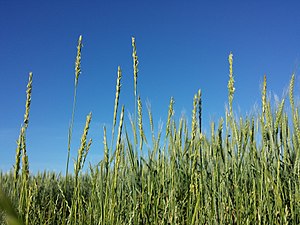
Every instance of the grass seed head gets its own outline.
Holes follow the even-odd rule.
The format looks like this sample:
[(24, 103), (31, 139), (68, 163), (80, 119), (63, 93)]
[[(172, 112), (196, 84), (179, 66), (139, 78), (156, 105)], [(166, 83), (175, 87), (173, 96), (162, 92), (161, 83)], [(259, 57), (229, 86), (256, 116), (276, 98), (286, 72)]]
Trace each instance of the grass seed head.
[(294, 100), (294, 87), (295, 75), (293, 74), (291, 80), (290, 79), (289, 91), (289, 95), (290, 103), (293, 113), (295, 109)]
[(133, 61), (134, 77), (134, 95), (137, 96), (137, 86), (138, 70), (138, 58), (136, 50), (136, 46), (135, 39), (136, 38), (132, 37), (132, 41), (133, 53), (132, 52)]
[(173, 97), (171, 97), (169, 105), (168, 115), (166, 129), (166, 135), (167, 137), (170, 132), (170, 129), (171, 119), (174, 113), (174, 109), (173, 108), (174, 104), (174, 100)]
[(86, 121), (83, 133), (81, 138), (81, 142), (80, 147), (78, 150), (78, 156), (77, 161), (75, 167), (75, 173), (77, 177), (79, 172), (82, 168), (82, 160), (85, 152), (87, 148), (87, 137), (92, 116), (92, 113), (89, 113), (86, 118)]
[(77, 50), (77, 54), (75, 64), (75, 86), (77, 86), (79, 77), (81, 73), (81, 57), (82, 41), (82, 35), (80, 35), (78, 41)]
[(232, 102), (235, 90), (234, 84), (233, 69), (233, 55), (234, 54), (230, 53), (228, 58), (229, 64), (229, 73), (228, 90), (229, 106), (229, 110), (231, 114), (232, 112)]
[(265, 114), (267, 105), (267, 96), (266, 98), (267, 90), (267, 82), (266, 75), (264, 75), (263, 87), (262, 92), (262, 106), (263, 114)]
[(115, 102), (114, 107), (114, 111), (113, 126), (117, 125), (116, 124), (117, 116), (118, 107), (119, 103), (119, 99), (121, 88), (122, 71), (119, 65), (118, 69), (117, 82), (116, 87)]
[(26, 93), (27, 93), (26, 104), (25, 112), (24, 117), (24, 127), (26, 128), (28, 127), (29, 119), (29, 114), (31, 102), (32, 85), (32, 75), (33, 77), (32, 73), (29, 73), (29, 81), (28, 81)]
[(138, 124), (140, 135), (140, 149), (142, 149), (144, 138), (145, 137), (143, 128), (142, 113), (142, 104), (140, 96), (138, 96)]

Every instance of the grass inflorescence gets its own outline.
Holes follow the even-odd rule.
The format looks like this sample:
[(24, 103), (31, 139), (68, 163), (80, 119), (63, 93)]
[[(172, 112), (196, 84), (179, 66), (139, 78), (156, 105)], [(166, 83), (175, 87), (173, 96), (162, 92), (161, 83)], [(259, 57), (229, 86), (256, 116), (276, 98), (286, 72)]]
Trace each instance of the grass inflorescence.
[[(132, 131), (128, 131), (126, 127), (127, 122), (124, 116), (125, 107), (119, 108), (122, 72), (118, 66), (115, 100), (113, 111), (112, 142), (108, 144), (106, 127), (103, 128), (103, 159), (96, 165), (91, 165), (86, 173), (82, 169), (93, 141), (88, 136), (92, 113), (87, 115), (80, 146), (78, 150), (73, 173), (69, 173), (69, 162), (76, 101), (76, 93), (81, 66), (81, 58), (82, 36), (78, 41), (75, 72), (74, 98), (68, 140), (66, 175), (49, 172), (40, 172), (30, 175), (26, 144), (26, 131), (28, 127), (32, 85), (32, 76), (30, 72), (27, 90), (27, 96), (24, 119), (17, 142), (16, 162), (11, 172), (6, 173), (0, 172), (0, 224), (161, 224), (300, 224), (300, 150), (299, 112), (294, 99), (294, 90), (295, 76), (292, 75), (289, 88), (289, 105), (285, 98), (278, 104), (273, 105), (267, 95), (267, 77), (263, 81), (261, 110), (254, 116), (236, 117), (233, 112), (233, 96), (235, 92), (233, 70), (233, 55), (229, 55), (228, 108), (225, 112), (225, 117), (211, 123), (209, 134), (202, 133), (202, 110), (206, 108), (202, 104), (202, 94), (201, 89), (194, 95), (191, 127), (184, 116), (175, 122), (174, 113), (175, 100), (171, 98), (166, 110), (167, 118), (165, 132), (161, 127), (155, 130), (150, 104), (147, 103), (150, 131), (145, 131), (143, 116), (142, 99), (137, 87), (138, 65), (135, 39), (132, 37), (135, 114), (129, 121)], [(116, 141), (113, 140), (117, 128)], [(145, 137), (151, 135), (150, 142)], [(117, 127), (118, 114), (119, 122)]]

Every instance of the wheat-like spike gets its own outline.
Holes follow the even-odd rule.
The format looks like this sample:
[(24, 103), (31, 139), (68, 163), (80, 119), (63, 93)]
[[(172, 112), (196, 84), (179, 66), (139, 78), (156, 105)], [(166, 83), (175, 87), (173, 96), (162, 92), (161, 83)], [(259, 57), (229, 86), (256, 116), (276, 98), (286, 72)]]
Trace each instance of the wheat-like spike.
[(87, 137), (92, 116), (92, 113), (89, 113), (86, 118), (86, 121), (83, 133), (81, 139), (80, 148), (79, 146), (78, 152), (77, 159), (74, 166), (75, 179), (74, 188), (75, 186), (74, 193), (72, 201), (72, 204), (70, 216), (73, 216), (75, 225), (77, 222), (77, 206), (83, 203), (80, 201), (82, 200), (79, 195), (79, 184), (80, 184), (78, 180), (79, 176), (79, 173), (83, 166), (84, 157), (85, 153), (87, 150)]
[(22, 125), (26, 128), (25, 129), (28, 127), (29, 119), (29, 114), (31, 102), (32, 85), (32, 76), (33, 76), (31, 72), (29, 74), (29, 81), (28, 81), (26, 93), (27, 93), (26, 103), (26, 107), (24, 117), (24, 125)]
[(113, 127), (116, 125), (117, 115), (118, 107), (119, 103), (119, 99), (121, 88), (122, 71), (119, 65), (118, 67), (118, 72), (117, 77), (116, 90), (115, 99), (114, 110)]
[(112, 133), (111, 145), (110, 147), (112, 150), (113, 146), (115, 133), (115, 128), (117, 120), (117, 116), (119, 103), (119, 98), (121, 89), (121, 85), (122, 73), (121, 68), (122, 67), (118, 66), (117, 78), (116, 87), (115, 99), (114, 110), (113, 120)]
[(198, 91), (198, 109), (199, 125), (199, 131), (201, 135), (202, 129), (202, 93), (200, 89)]
[[(289, 93), (290, 103), (292, 110), (292, 118), (295, 131), (296, 135), (297, 139), (298, 137), (298, 143), (300, 140), (300, 135), (299, 122), (299, 115), (298, 110), (299, 109), (295, 108), (294, 97), (294, 90), (295, 74), (293, 74), (290, 82)], [(298, 153), (297, 155), (296, 164), (298, 164)]]
[(82, 168), (82, 161), (85, 150), (86, 152), (87, 144), (87, 137), (92, 116), (92, 113), (89, 113), (86, 118), (86, 121), (83, 133), (81, 138), (81, 142), (80, 147), (78, 150), (78, 154), (76, 163), (75, 168), (75, 176), (76, 182), (78, 177), (79, 172)]
[(263, 86), (262, 93), (262, 108), (263, 116), (266, 112), (267, 102), (267, 96), (266, 98), (267, 90), (267, 79), (265, 74), (264, 76)]
[(24, 134), (21, 136), (22, 162), (22, 184), (20, 196), (20, 205), (20, 210), (23, 211), (24, 211), (28, 202), (28, 198), (29, 184), (28, 179), (29, 181), (29, 164), (27, 152), (26, 142), (25, 131), (25, 127), (22, 127), (23, 131), (20, 133)]
[(19, 174), (21, 157), (21, 153), (23, 152), (22, 160), (23, 162), (22, 171), (27, 171), (29, 175), (29, 173), (28, 158), (26, 152), (25, 134), (28, 126), (29, 120), (29, 115), (31, 102), (32, 86), (32, 79), (33, 75), (31, 71), (29, 74), (29, 78), (27, 86), (26, 95), (26, 101), (25, 108), (24, 121), (20, 131), (19, 137), (17, 141), (16, 158), (15, 166), (14, 171), (14, 187), (16, 192), (16, 190), (17, 182)]
[(295, 74), (293, 74), (291, 79), (290, 81), (289, 90), (289, 94), (290, 104), (293, 112), (293, 114), (295, 110), (294, 101), (294, 88)]
[(19, 135), (19, 137), (17, 141), (16, 157), (15, 158), (16, 160), (14, 168), (14, 191), (16, 191), (18, 178), (19, 177), (20, 163), (21, 158), (22, 142), (22, 138), (23, 134), (22, 133), (23, 129), (21, 129), (21, 131)]
[(118, 130), (117, 146), (117, 150), (120, 146), (121, 144), (122, 126), (123, 128), (124, 114), (125, 108), (123, 105), (122, 108), (120, 119)]
[(196, 93), (194, 96), (193, 104), (192, 119), (192, 130), (191, 139), (193, 142), (196, 136), (197, 130), (197, 110), (198, 100), (198, 96)]
[(279, 126), (280, 125), (283, 118), (282, 115), (283, 115), (283, 111), (285, 102), (285, 100), (284, 98), (279, 106), (278, 110), (276, 114), (275, 124), (274, 131), (275, 129), (275, 134), (279, 133), (278, 132)]
[(22, 130), (23, 128), (21, 140), (22, 152), (22, 179), (25, 181), (27, 181), (29, 177), (29, 164), (27, 152), (26, 145), (25, 129), (23, 126)]
[(87, 144), (86, 148), (84, 152), (82, 164), (81, 168), (83, 168), (84, 165), (86, 160), (87, 154), (89, 153), (92, 143), (92, 139), (90, 138)]
[(136, 46), (135, 39), (136, 38), (132, 37), (132, 41), (133, 53), (132, 52), (133, 61), (134, 77), (134, 95), (137, 96), (137, 86), (138, 70), (138, 58), (136, 50)]
[(174, 113), (173, 107), (174, 103), (174, 100), (172, 96), (169, 104), (169, 106), (168, 115), (166, 129), (166, 138), (170, 132), (170, 127), (171, 119)]
[(138, 96), (138, 124), (140, 135), (140, 148), (142, 151), (143, 144), (144, 139), (145, 141), (145, 137), (143, 128), (142, 113), (142, 104), (140, 96)]
[(229, 106), (229, 113), (233, 114), (232, 113), (232, 103), (235, 90), (234, 84), (233, 69), (233, 55), (234, 54), (230, 53), (228, 58), (229, 64), (229, 73), (228, 90)]
[(70, 153), (72, 137), (74, 120), (75, 114), (76, 102), (77, 88), (79, 76), (81, 73), (81, 56), (82, 40), (82, 36), (80, 35), (78, 40), (77, 53), (75, 63), (75, 83), (74, 87), (73, 104), (71, 120), (69, 127), (68, 138), (68, 151), (66, 167), (66, 179), (65, 188), (67, 188), (68, 177), (69, 165)]
[(149, 102), (147, 102), (147, 108), (149, 119), (151, 132), (152, 134), (152, 139), (153, 145), (155, 141), (154, 130), (153, 116), (151, 110), (151, 106)]
[(82, 40), (82, 35), (80, 35), (78, 41), (77, 50), (77, 54), (75, 64), (75, 86), (77, 86), (79, 77), (81, 73), (81, 56)]

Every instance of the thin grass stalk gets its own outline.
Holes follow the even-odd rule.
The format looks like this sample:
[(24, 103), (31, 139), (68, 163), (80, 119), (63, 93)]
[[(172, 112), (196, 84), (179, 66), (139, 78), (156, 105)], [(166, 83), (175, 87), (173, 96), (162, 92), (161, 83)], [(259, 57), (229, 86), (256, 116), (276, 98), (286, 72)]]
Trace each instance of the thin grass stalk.
[(106, 127), (104, 125), (103, 132), (104, 132), (103, 136), (104, 152), (104, 162), (106, 171), (105, 175), (106, 173), (106, 177), (108, 175), (109, 165), (109, 149), (107, 143)]
[(75, 114), (76, 104), (76, 99), (78, 83), (79, 77), (81, 73), (81, 50), (83, 45), (82, 44), (82, 37), (80, 34), (78, 41), (77, 49), (77, 53), (75, 63), (75, 77), (74, 88), (73, 103), (71, 120), (69, 128), (68, 137), (68, 147), (67, 151), (68, 151), (67, 157), (66, 168), (66, 175), (65, 190), (67, 189), (68, 175), (69, 167), (70, 153), (72, 137)]
[(86, 118), (86, 121), (81, 140), (80, 146), (78, 150), (77, 159), (75, 163), (74, 164), (74, 181), (75, 179), (74, 186), (74, 192), (72, 198), (72, 202), (71, 211), (69, 217), (70, 222), (71, 220), (71, 224), (77, 224), (79, 223), (78, 219), (79, 219), (78, 215), (80, 215), (81, 206), (82, 202), (81, 200), (80, 189), (79, 174), (83, 167), (83, 164), (84, 156), (88, 150), (87, 137), (91, 120), (93, 114), (89, 113)]
[(116, 190), (117, 186), (117, 181), (119, 170), (120, 163), (121, 157), (121, 142), (122, 130), (124, 118), (124, 106), (122, 106), (122, 109), (120, 119), (118, 130), (118, 134), (116, 150), (115, 166), (114, 176), (114, 180), (113, 189)]

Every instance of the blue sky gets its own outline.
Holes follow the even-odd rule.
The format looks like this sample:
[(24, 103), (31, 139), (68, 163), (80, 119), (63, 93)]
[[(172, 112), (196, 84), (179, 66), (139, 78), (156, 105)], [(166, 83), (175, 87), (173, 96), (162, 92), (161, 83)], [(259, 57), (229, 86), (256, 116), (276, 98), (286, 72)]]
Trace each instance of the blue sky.
[[(30, 167), (32, 171), (45, 170), (64, 171), (67, 153), (67, 144), (68, 128), (71, 117), (74, 79), (74, 65), (78, 36), (83, 34), (82, 65), (82, 73), (79, 79), (78, 94), (71, 154), (75, 158), (86, 116), (91, 110), (93, 114), (90, 135), (94, 141), (88, 160), (95, 163), (103, 157), (103, 124), (110, 130), (112, 121), (117, 67), (121, 66), (123, 75), (120, 104), (125, 104), (127, 121), (129, 112), (134, 112), (131, 37), (135, 35), (139, 60), (139, 73), (138, 84), (144, 107), (145, 123), (149, 122), (146, 116), (146, 101), (151, 102), (156, 129), (160, 120), (164, 121), (167, 116), (169, 100), (172, 95), (175, 99), (175, 112), (178, 117), (184, 112), (188, 118), (192, 109), (193, 96), (200, 87), (203, 93), (203, 123), (207, 130), (210, 122), (224, 115), (224, 109), (227, 102), (228, 54), (233, 51), (234, 61), (234, 71), (236, 91), (234, 101), (234, 109), (238, 115), (253, 111), (253, 106), (260, 103), (260, 91), (263, 75), (267, 75), (269, 90), (281, 97), (287, 88), (292, 72), (299, 73), (300, 55), (300, 1), (157, 1), (123, 1), (12, 1), (0, 0), (0, 78), (1, 82), (0, 95), (0, 169), (6, 171), (12, 168), (14, 162), (16, 143), (25, 110), (26, 88), (29, 72), (33, 72), (32, 104), (27, 139)], [(295, 88), (299, 90), (299, 80), (297, 76)]]

